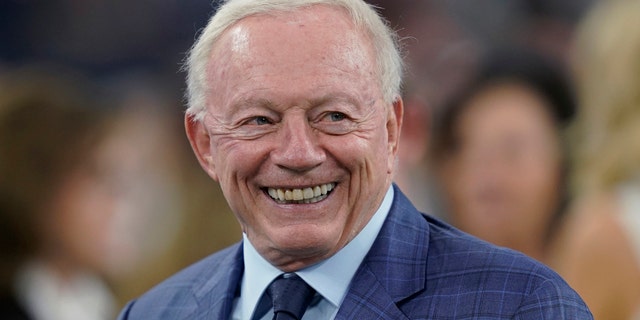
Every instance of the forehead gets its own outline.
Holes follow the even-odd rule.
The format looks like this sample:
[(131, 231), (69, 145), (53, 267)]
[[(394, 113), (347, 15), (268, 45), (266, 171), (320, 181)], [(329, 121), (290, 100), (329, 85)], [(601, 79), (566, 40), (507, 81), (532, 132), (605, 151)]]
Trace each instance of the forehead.
[(253, 15), (242, 19), (225, 31), (213, 46), (209, 65), (216, 65), (218, 61), (228, 60), (223, 63), (231, 63), (243, 67), (264, 64), (269, 64), (280, 67), (293, 66), (297, 63), (307, 65), (316, 62), (331, 64), (343, 64), (339, 67), (359, 70), (372, 62), (372, 46), (368, 36), (356, 27), (345, 9), (339, 7), (322, 5), (315, 5), (286, 11)]
[(547, 102), (535, 91), (526, 85), (517, 83), (502, 83), (492, 85), (481, 92), (469, 102), (467, 109), (463, 111), (457, 126), (459, 131), (471, 133), (470, 138), (479, 138), (478, 132), (491, 133), (498, 135), (512, 135), (516, 133), (526, 133), (533, 134), (543, 132), (554, 132), (554, 121), (548, 110)]
[(486, 118), (490, 118), (498, 116), (522, 118), (526, 121), (533, 121), (529, 116), (545, 116), (550, 117), (548, 103), (545, 98), (529, 85), (525, 83), (515, 82), (498, 82), (487, 86), (470, 99), (466, 114), (473, 114), (478, 118), (482, 118), (483, 114)]
[(214, 45), (207, 68), (209, 104), (226, 104), (248, 96), (278, 93), (308, 98), (310, 94), (322, 95), (322, 88), (339, 88), (343, 90), (363, 91), (380, 90), (376, 78), (373, 48), (368, 36), (357, 28), (346, 11), (342, 8), (322, 5), (316, 5), (287, 11), (249, 16), (227, 29)]
[[(252, 46), (259, 46), (258, 38), (267, 40), (276, 39), (286, 40), (288, 36), (288, 42), (310, 41), (317, 38), (331, 38), (335, 41), (339, 40), (340, 36), (356, 40), (361, 34), (346, 9), (337, 6), (321, 5), (312, 5), (281, 11), (277, 11), (253, 14), (241, 19), (227, 29), (221, 36), (218, 42), (223, 45), (217, 47), (230, 48), (234, 51), (245, 49), (250, 36), (254, 42)], [(229, 47), (226, 41), (231, 40), (236, 46)], [(294, 34), (298, 37), (289, 37)]]

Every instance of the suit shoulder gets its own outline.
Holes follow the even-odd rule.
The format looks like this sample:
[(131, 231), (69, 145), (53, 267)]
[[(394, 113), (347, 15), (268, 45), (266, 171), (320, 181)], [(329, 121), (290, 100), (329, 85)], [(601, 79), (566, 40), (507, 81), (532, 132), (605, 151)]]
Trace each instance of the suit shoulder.
[[(500, 309), (511, 315), (529, 316), (533, 319), (542, 316), (546, 319), (562, 316), (580, 315), (579, 319), (590, 319), (590, 315), (581, 298), (558, 274), (543, 264), (519, 252), (494, 245), (467, 234), (434, 218), (426, 217), (430, 227), (430, 239), (427, 266), (427, 286), (429, 293), (434, 296), (464, 296), (475, 299), (478, 303), (487, 306), (498, 303)], [(545, 317), (551, 314), (541, 315), (542, 311), (551, 313), (552, 317)], [(429, 286), (430, 282), (438, 285)], [(476, 313), (481, 311), (474, 309)]]
[(456, 266), (471, 273), (491, 273), (522, 274), (534, 278), (539, 278), (540, 283), (548, 280), (564, 282), (560, 276), (543, 264), (519, 252), (492, 244), (468, 234), (434, 218), (426, 217), (430, 227), (429, 260), (429, 264), (436, 264), (444, 266), (438, 270), (447, 274), (446, 270), (456, 269)]
[(238, 243), (210, 255), (196, 262), (163, 281), (150, 290), (147, 294), (151, 294), (155, 291), (164, 289), (166, 287), (192, 287), (201, 284), (214, 276), (222, 270), (227, 270), (237, 263), (236, 255), (241, 255), (240, 243)]
[(209, 256), (189, 266), (163, 281), (138, 298), (127, 305), (121, 314), (120, 319), (182, 319), (196, 309), (198, 300), (214, 291), (219, 292), (219, 296), (224, 297), (226, 291), (226, 295), (235, 295), (234, 291), (228, 288), (235, 286), (242, 273), (242, 256), (241, 243), (236, 244)]

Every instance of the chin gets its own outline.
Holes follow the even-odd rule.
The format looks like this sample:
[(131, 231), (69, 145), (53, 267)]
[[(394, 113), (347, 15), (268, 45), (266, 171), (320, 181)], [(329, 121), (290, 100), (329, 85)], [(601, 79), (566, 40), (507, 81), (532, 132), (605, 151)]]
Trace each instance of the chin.
[(333, 252), (338, 245), (339, 237), (327, 232), (323, 232), (317, 225), (309, 224), (299, 225), (286, 227), (286, 230), (280, 230), (273, 239), (273, 245), (275, 249), (286, 255), (311, 258), (316, 257), (323, 257)]

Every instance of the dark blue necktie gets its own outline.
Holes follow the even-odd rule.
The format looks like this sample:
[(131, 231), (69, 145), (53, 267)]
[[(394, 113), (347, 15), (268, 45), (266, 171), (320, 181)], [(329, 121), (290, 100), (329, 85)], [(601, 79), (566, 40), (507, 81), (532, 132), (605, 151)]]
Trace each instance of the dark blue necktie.
[(273, 304), (274, 312), (273, 320), (300, 320), (308, 307), (315, 293), (314, 289), (310, 287), (307, 283), (295, 274), (285, 274), (272, 282), (267, 289), (267, 293), (271, 299)]

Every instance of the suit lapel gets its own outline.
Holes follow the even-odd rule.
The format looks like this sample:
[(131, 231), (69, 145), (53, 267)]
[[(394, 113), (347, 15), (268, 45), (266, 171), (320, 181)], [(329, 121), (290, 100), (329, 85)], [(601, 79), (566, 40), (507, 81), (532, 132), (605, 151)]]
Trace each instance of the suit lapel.
[[(408, 319), (402, 310), (402, 301), (425, 288), (426, 262), (429, 234), (428, 225), (425, 220), (396, 186), (394, 200), (388, 216), (375, 242), (354, 276), (349, 290), (335, 319)], [(244, 269), (242, 245), (238, 244), (211, 270), (203, 284), (195, 287), (193, 293), (197, 302), (197, 308), (187, 319), (230, 319), (233, 304)]]
[(202, 285), (194, 289), (194, 293), (198, 306), (193, 315), (187, 319), (229, 319), (231, 314), (234, 299), (235, 299), (244, 268), (242, 244), (241, 243), (222, 259), (221, 263), (210, 270), (211, 278)]
[(426, 264), (429, 236), (428, 225), (425, 220), (396, 186), (394, 200), (388, 216), (374, 244), (354, 276), (349, 290), (335, 319), (368, 319), (372, 318), (389, 319), (408, 319), (401, 309), (402, 301), (425, 288), (426, 280)]

